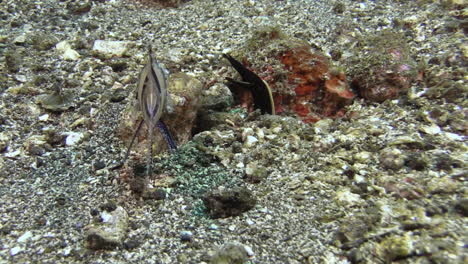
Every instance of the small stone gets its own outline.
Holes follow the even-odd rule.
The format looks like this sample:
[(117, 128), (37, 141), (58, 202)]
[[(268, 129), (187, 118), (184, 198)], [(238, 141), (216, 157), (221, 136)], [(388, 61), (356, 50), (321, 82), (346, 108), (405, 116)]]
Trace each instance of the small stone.
[(416, 135), (402, 135), (404, 136), (399, 136), (389, 141), (388, 145), (392, 145), (390, 146), (397, 145), (404, 145), (423, 146), (424, 144), (420, 136)]
[(26, 232), (17, 239), (18, 244), (19, 243), (23, 243), (27, 241), (32, 238), (32, 232), (30, 231), (28, 231)]
[(397, 149), (391, 148), (385, 148), (380, 154), (380, 163), (384, 168), (394, 170), (398, 170), (402, 168), (404, 166), (405, 162), (405, 158), (401, 151)]
[(193, 233), (190, 231), (181, 231), (180, 233), (180, 237), (181, 241), (185, 242), (189, 242), (192, 241)]
[(73, 1), (68, 3), (67, 5), (67, 9), (71, 11), (73, 14), (80, 15), (84, 14), (90, 11), (92, 7), (92, 5), (90, 1)]
[(13, 256), (14, 256), (23, 251), (23, 249), (22, 248), (17, 246), (18, 247), (14, 247), (10, 249), (10, 255)]
[(253, 252), (249, 246), (247, 250), (247, 247), (241, 244), (231, 243), (227, 243), (212, 256), (210, 262), (212, 264), (244, 264), (249, 258), (253, 256)]
[(113, 57), (111, 56), (121, 57), (127, 52), (130, 45), (130, 42), (126, 41), (112, 41), (100, 40), (96, 40), (94, 43), (93, 48), (92, 48), (95, 53), (107, 57)]
[(119, 88), (114, 90), (110, 98), (110, 101), (116, 103), (116, 102), (120, 102), (124, 100), (128, 95), (126, 90), (122, 88)]
[(75, 61), (79, 59), (80, 58), (80, 54), (76, 51), (72, 49), (67, 49), (62, 55), (63, 59), (69, 61)]
[(39, 121), (47, 121), (49, 117), (49, 114), (45, 114), (43, 115), (42, 115), (38, 117)]
[(267, 170), (263, 167), (258, 166), (257, 162), (252, 162), (248, 164), (247, 164), (245, 169), (246, 179), (249, 183), (255, 183), (253, 184), (259, 183), (268, 176), (268, 174)]
[(356, 153), (354, 156), (354, 160), (357, 162), (362, 163), (366, 163), (370, 160), (371, 156), (372, 156), (370, 152), (364, 151), (362, 152)]
[(340, 204), (347, 205), (354, 205), (359, 204), (364, 201), (360, 198), (360, 195), (353, 193), (348, 189), (347, 188), (343, 188), (343, 189), (337, 191), (335, 196), (335, 200)]
[(343, 14), (346, 10), (346, 5), (344, 3), (336, 2), (335, 4), (334, 2), (333, 8), (332, 10), (337, 14)]
[(207, 194), (203, 200), (206, 207), (210, 215), (214, 218), (224, 218), (232, 216), (237, 216), (248, 210), (252, 209), (256, 204), (256, 200), (251, 192), (245, 188), (239, 187), (234, 189), (226, 189), (220, 188)]
[(248, 147), (252, 147), (257, 141), (258, 143), (258, 139), (256, 137), (252, 136), (247, 136), (245, 142), (245, 146)]
[(444, 135), (447, 139), (457, 141), (463, 141), (464, 139), (464, 137), (458, 134), (449, 132), (445, 132), (447, 133), (444, 133)]
[(7, 141), (5, 139), (5, 141), (0, 139), (0, 153), (5, 151), (7, 149), (8, 145)]
[(43, 51), (49, 50), (55, 46), (59, 40), (56, 36), (50, 35), (39, 31), (34, 33), (35, 34), (31, 38), (33, 46), (36, 50)]
[(59, 51), (62, 55), (63, 59), (71, 61), (76, 60), (78, 60), (80, 56), (78, 52), (72, 49), (70, 44), (66, 41), (61, 41), (63, 42), (59, 42), (56, 46), (57, 51)]
[(69, 256), (72, 251), (72, 248), (70, 247), (66, 247), (63, 251), (63, 256)]
[(128, 228), (128, 214), (122, 207), (118, 206), (114, 211), (110, 212), (105, 211), (101, 213), (101, 222), (95, 222), (85, 227), (84, 230), (86, 243), (86, 247), (92, 249), (109, 249), (117, 247), (122, 245)]
[(108, 212), (107, 211), (103, 211), (100, 216), (101, 219), (103, 223), (107, 223), (108, 222), (112, 219), (112, 215)]
[(68, 146), (73, 146), (79, 143), (85, 138), (85, 134), (80, 132), (69, 132), (68, 135), (65, 140), (65, 144)]
[(5, 154), (5, 157), (12, 158), (16, 157), (22, 154), (22, 151), (18, 149), (19, 150), (11, 151)]
[(108, 202), (107, 202), (101, 205), (99, 208), (104, 211), (111, 212), (112, 212), (117, 209), (117, 204), (115, 202), (111, 201), (110, 201)]
[(131, 240), (124, 242), (123, 246), (124, 246), (125, 249), (130, 250), (134, 249), (141, 245), (142, 242), (140, 240), (136, 239), (131, 239)]
[(218, 230), (219, 228), (216, 224), (212, 224), (208, 227), (209, 229), (210, 230)]
[(459, 187), (459, 186), (456, 181), (448, 177), (444, 177), (438, 178), (439, 177), (434, 177), (427, 183), (426, 184), (426, 189), (429, 193), (434, 194), (447, 194), (455, 192)]
[(21, 74), (18, 74), (14, 76), (16, 80), (22, 83), (28, 82), (26, 81), (28, 80), (26, 76)]
[(441, 132), (441, 128), (435, 124), (430, 125), (432, 126), (422, 126), (420, 130), (425, 133), (431, 135), (435, 135), (440, 133)]
[(102, 169), (106, 166), (104, 162), (102, 161), (97, 161), (93, 164), (94, 170), (98, 170)]
[(55, 112), (62, 112), (72, 107), (73, 105), (73, 96), (70, 94), (66, 94), (52, 93), (54, 94), (49, 94), (38, 96), (37, 103), (41, 105), (44, 109), (49, 110)]
[(419, 20), (418, 16), (414, 15), (409, 16), (405, 17), (402, 20), (402, 22), (409, 25), (413, 25), (417, 23)]
[(187, 255), (182, 253), (183, 254), (179, 254), (177, 257), (178, 263), (189, 263), (189, 257)]
[(30, 145), (30, 147), (28, 149), (29, 154), (36, 156), (41, 156), (45, 153), (45, 149), (40, 146), (34, 145)]
[(26, 36), (27, 35), (24, 34), (20, 35), (15, 38), (14, 37), (13, 43), (19, 45), (24, 44), (26, 41)]

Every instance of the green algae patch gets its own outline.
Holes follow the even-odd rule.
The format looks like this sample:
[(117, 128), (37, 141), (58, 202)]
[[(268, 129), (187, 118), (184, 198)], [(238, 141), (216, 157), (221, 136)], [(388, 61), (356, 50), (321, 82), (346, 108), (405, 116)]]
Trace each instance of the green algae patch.
[(176, 179), (175, 183), (176, 187), (174, 191), (185, 195), (189, 195), (195, 198), (201, 198), (202, 195), (208, 191), (220, 185), (227, 183), (232, 183), (236, 181), (236, 177), (227, 170), (218, 162), (216, 157), (206, 153), (202, 149), (204, 148), (198, 144), (200, 143), (189, 142), (178, 149), (177, 153), (167, 156), (163, 156), (155, 159), (155, 173), (161, 173), (168, 174)]

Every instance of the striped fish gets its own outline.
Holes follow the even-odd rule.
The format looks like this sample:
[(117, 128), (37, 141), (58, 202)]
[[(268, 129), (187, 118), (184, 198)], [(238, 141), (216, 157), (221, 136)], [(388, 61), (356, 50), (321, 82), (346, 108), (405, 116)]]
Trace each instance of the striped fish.
[(176, 144), (170, 132), (165, 124), (161, 119), (161, 117), (166, 107), (168, 97), (167, 86), (168, 86), (167, 77), (164, 68), (156, 61), (150, 47), (149, 50), (148, 61), (140, 74), (137, 89), (137, 99), (143, 114), (143, 120), (141, 120), (133, 136), (124, 159), (122, 163), (117, 167), (120, 167), (124, 164), (128, 157), (132, 146), (142, 126), (143, 122), (145, 122), (148, 128), (149, 147), (147, 169), (147, 173), (149, 176), (151, 172), (152, 158), (153, 132), (155, 127), (158, 127), (168, 145), (170, 150), (172, 151), (177, 149)]
[(167, 77), (162, 68), (155, 59), (150, 47), (148, 61), (140, 75), (137, 90), (138, 91), (137, 98), (143, 113), (144, 120), (147, 125), (148, 129), (149, 147), (147, 163), (147, 175), (151, 175), (152, 158), (153, 134), (154, 128), (160, 119), (164, 109), (167, 98)]
[(161, 116), (166, 105), (167, 97), (167, 77), (162, 67), (158, 64), (150, 50), (149, 53), (149, 60), (140, 74), (137, 90), (138, 92), (137, 99), (143, 112), (144, 120), (150, 129), (155, 127)]

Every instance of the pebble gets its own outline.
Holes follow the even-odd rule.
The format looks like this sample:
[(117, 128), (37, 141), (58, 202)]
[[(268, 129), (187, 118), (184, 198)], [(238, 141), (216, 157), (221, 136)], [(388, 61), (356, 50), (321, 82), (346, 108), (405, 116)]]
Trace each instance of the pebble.
[(431, 135), (439, 134), (441, 132), (441, 128), (435, 124), (433, 124), (429, 126), (422, 126), (420, 130), (425, 133)]
[(47, 121), (49, 117), (49, 114), (45, 114), (43, 115), (42, 115), (38, 117), (39, 121)]
[(105, 211), (103, 212), (102, 212), (100, 216), (103, 223), (105, 223), (110, 222), (110, 221), (112, 218), (112, 214), (109, 213)]
[(114, 90), (110, 98), (110, 101), (116, 103), (116, 102), (120, 102), (124, 100), (124, 99), (128, 97), (127, 92), (126, 90), (122, 88), (119, 88)]
[(26, 76), (22, 74), (18, 74), (14, 76), (16, 80), (22, 83), (24, 83), (28, 81), (28, 80)]
[(241, 244), (233, 243), (227, 243), (217, 251), (212, 257), (210, 263), (213, 264), (241, 263), (245, 263), (249, 258), (253, 256), (253, 252), (251, 248)]
[(64, 257), (65, 256), (69, 256), (72, 250), (71, 247), (68, 247), (64, 249), (62, 253)]
[(63, 59), (70, 61), (78, 60), (80, 57), (79, 53), (71, 48), (71, 45), (66, 41), (60, 41), (56, 46), (57, 52), (58, 50), (61, 54)]
[(96, 161), (96, 163), (95, 161), (93, 165), (94, 169), (95, 170), (99, 170), (105, 168), (106, 164), (102, 161)]
[(57, 112), (61, 112), (66, 110), (72, 107), (74, 97), (70, 94), (65, 93), (65, 94), (54, 93), (52, 94), (46, 94), (38, 96), (37, 103), (41, 105), (44, 108), (51, 111)]
[(387, 148), (383, 150), (382, 150), (380, 154), (380, 163), (384, 168), (389, 169), (396, 170), (400, 169), (404, 166), (405, 162), (405, 157), (402, 152), (398, 149), (392, 148)]
[(263, 129), (257, 128), (256, 131), (256, 136), (260, 139), (264, 139), (265, 136), (264, 131)]
[(181, 231), (180, 233), (180, 237), (181, 241), (188, 242), (192, 240), (193, 234), (191, 231)]
[(212, 224), (209, 226), (209, 230), (218, 230), (219, 228), (216, 224)]
[(256, 199), (253, 194), (250, 190), (244, 187), (236, 187), (231, 189), (227, 189), (219, 188), (210, 192), (206, 194), (203, 200), (206, 207), (209, 215), (214, 218), (224, 218), (233, 216), (237, 216), (253, 208), (256, 203)]
[(16, 151), (9, 152), (4, 155), (5, 157), (12, 158), (19, 156), (19, 155), (23, 153), (19, 150), (14, 150)]
[(96, 40), (94, 43), (93, 47), (93, 51), (99, 54), (106, 56), (111, 56), (122, 57), (127, 51), (129, 47), (130, 42), (126, 41), (112, 41), (100, 40)]
[(30, 231), (28, 231), (26, 232), (17, 239), (18, 244), (19, 243), (23, 243), (27, 241), (32, 237), (32, 232)]
[(245, 144), (247, 147), (251, 147), (252, 146), (257, 142), (258, 142), (258, 139), (256, 137), (252, 136), (247, 136), (246, 139)]
[(338, 203), (345, 205), (354, 205), (358, 204), (362, 202), (362, 200), (360, 197), (360, 195), (350, 192), (350, 190), (346, 188), (337, 191), (335, 198)]
[(445, 134), (444, 132), (445, 137), (451, 140), (459, 141), (463, 141), (464, 139), (464, 137), (459, 135), (459, 134), (452, 133), (450, 132), (446, 132)]
[(125, 238), (128, 227), (128, 215), (126, 211), (121, 206), (117, 206), (114, 210), (110, 212), (106, 211), (101, 212), (100, 216), (101, 222), (97, 221), (85, 227), (84, 231), (86, 243), (86, 247), (92, 249), (105, 249), (114, 248), (122, 245)]
[(23, 33), (22, 35), (17, 36), (13, 41), (14, 44), (24, 44), (26, 41), (26, 37)]
[(10, 255), (13, 256), (14, 256), (23, 251), (24, 250), (20, 247), (14, 247), (10, 249)]
[(66, 50), (65, 51), (62, 55), (63, 59), (69, 61), (75, 61), (79, 59), (80, 57), (79, 53), (71, 48)]
[(84, 140), (84, 133), (78, 132), (69, 132), (67, 137), (66, 138), (65, 142), (67, 146), (73, 146), (82, 141), (83, 138)]

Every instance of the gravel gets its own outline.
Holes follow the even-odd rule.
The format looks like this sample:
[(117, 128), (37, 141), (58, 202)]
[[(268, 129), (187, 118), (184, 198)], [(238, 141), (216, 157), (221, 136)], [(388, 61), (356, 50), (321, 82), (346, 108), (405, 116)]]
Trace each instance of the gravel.
[[(466, 38), (467, 5), (462, 1), (451, 0), (437, 1), (269, 1), (265, 0), (177, 1), (178, 7), (168, 8), (149, 1), (103, 1), (3, 0), (0, 11), (0, 263), (209, 263), (213, 255), (213, 264), (226, 254), (226, 248), (236, 248), (248, 263), (448, 263), (466, 263), (467, 221), (466, 146), (466, 60), (468, 53)], [(127, 147), (117, 133), (122, 114), (135, 97), (134, 89), (150, 43), (157, 58), (172, 72), (185, 72), (206, 84), (205, 97), (226, 90), (222, 82), (230, 67), (221, 57), (222, 53), (237, 51), (248, 45), (255, 31), (267, 27), (279, 27), (284, 34), (304, 40), (331, 58), (341, 69), (350, 69), (349, 61), (359, 56), (359, 39), (372, 33), (390, 29), (404, 34), (413, 57), (420, 65), (420, 78), (402, 98), (378, 104), (356, 99), (344, 118), (307, 124), (285, 116), (260, 116), (232, 110), (225, 122), (195, 136), (193, 141), (180, 147), (178, 157), (162, 154), (153, 160), (158, 177), (141, 183), (159, 187), (164, 199), (153, 199), (137, 195), (125, 175), (137, 178), (139, 161), (144, 164), (144, 153), (133, 153), (130, 162), (121, 170), (107, 169), (122, 159)], [(109, 203), (128, 213), (128, 232), (115, 248), (97, 251), (87, 248), (84, 231)], [(249, 189), (257, 202), (253, 208), (239, 216), (215, 219), (208, 216), (202, 202), (203, 194), (219, 187), (228, 188), (241, 187)], [(39, 99), (51, 97), (58, 103), (45, 107)]]

